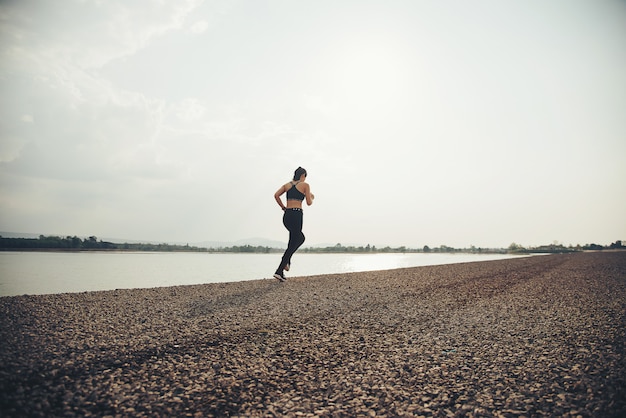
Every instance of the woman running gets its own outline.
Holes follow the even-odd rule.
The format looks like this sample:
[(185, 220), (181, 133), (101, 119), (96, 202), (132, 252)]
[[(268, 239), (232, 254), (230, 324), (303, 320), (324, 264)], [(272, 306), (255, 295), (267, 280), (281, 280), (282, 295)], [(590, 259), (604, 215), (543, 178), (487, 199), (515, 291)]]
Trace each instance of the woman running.
[[(306, 199), (306, 203), (310, 206), (313, 202), (314, 196), (310, 191), (310, 186), (305, 181), (307, 174), (306, 170), (299, 166), (294, 173), (293, 181), (282, 186), (278, 189), (274, 195), (275, 200), (284, 212), (283, 219), (283, 223), (289, 232), (289, 239), (288, 246), (274, 275), (275, 278), (282, 282), (287, 281), (283, 271), (289, 271), (292, 256), (305, 241), (305, 237), (302, 232), (303, 220), (302, 202)], [(287, 195), (287, 203), (285, 207), (281, 197), (285, 192)]]

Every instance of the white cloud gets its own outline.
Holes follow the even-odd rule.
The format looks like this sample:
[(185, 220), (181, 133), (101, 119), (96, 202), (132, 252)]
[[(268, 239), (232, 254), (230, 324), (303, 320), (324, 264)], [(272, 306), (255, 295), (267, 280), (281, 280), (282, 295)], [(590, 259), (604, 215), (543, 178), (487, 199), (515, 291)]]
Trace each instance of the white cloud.
[(0, 142), (0, 164), (5, 163), (9, 163), (13, 161), (20, 156), (21, 152), (25, 145), (25, 141), (18, 139), (14, 137), (9, 137), (5, 135)]
[(205, 115), (207, 110), (201, 103), (198, 99), (188, 98), (173, 106), (173, 110), (178, 118), (183, 122), (190, 122), (195, 121), (201, 119)]
[(201, 20), (203, 21), (198, 21), (193, 24), (190, 28), (190, 31), (195, 34), (199, 34), (203, 33), (208, 29), (209, 25), (207, 21)]
[[(26, 6), (12, 5), (3, 7), (2, 33), (5, 34), (0, 81), (9, 93), (15, 93), (12, 97), (28, 96), (29, 100), (22, 103), (24, 114), (20, 120), (36, 126), (37, 130), (21, 130), (12, 144), (28, 144), (3, 153), (5, 161), (15, 160), (7, 169), (15, 169), (24, 175), (70, 178), (78, 174), (85, 178), (102, 178), (110, 175), (123, 176), (123, 170), (111, 173), (108, 167), (131, 168), (128, 162), (129, 149), (144, 149), (152, 140), (161, 123), (163, 104), (138, 93), (122, 89), (99, 77), (97, 68), (111, 61), (133, 53), (147, 46), (151, 40), (171, 30), (182, 28), (185, 17), (198, 5), (198, 1), (185, 1), (170, 4), (149, 2), (140, 7), (122, 2), (76, 2), (61, 8), (43, 3)], [(155, 173), (147, 165), (160, 166), (159, 152), (146, 152), (132, 167), (134, 173)], [(54, 154), (43, 165), (35, 159)], [(15, 80), (26, 80), (19, 84), (19, 90), (13, 86)]]
[(319, 95), (309, 94), (305, 94), (302, 98), (302, 102), (306, 109), (316, 112), (319, 112), (328, 115), (337, 115), (339, 111), (339, 108), (336, 104), (330, 103), (323, 97)]

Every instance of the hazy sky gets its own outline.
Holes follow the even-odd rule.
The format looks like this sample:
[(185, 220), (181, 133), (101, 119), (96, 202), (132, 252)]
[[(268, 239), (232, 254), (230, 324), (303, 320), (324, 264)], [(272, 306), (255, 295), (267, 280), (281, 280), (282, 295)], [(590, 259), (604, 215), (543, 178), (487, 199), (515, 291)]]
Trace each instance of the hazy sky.
[(316, 203), (305, 211), (306, 244), (345, 243), (418, 247), (425, 245), (505, 247), (514, 242), (524, 245), (609, 243), (626, 237), (626, 2), (617, 0), (455, 1), (345, 1), (316, 0), (168, 1), (110, 0), (52, 1), (4, 0), (0, 4), (0, 230), (169, 242), (230, 241), (254, 237), (288, 240), (273, 194), (300, 165), (306, 168)]

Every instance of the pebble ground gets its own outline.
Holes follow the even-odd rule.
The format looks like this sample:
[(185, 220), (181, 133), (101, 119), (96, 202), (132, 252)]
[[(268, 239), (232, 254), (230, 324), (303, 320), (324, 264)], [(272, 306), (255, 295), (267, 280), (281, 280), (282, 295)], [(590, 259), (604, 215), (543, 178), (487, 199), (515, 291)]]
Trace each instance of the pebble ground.
[(546, 417), (626, 417), (626, 252), (599, 252), (529, 257), (506, 260), (359, 273), (290, 278), (287, 283), (267, 280), (161, 288), (0, 298), (0, 417), (38, 416), (193, 416), (305, 416)]

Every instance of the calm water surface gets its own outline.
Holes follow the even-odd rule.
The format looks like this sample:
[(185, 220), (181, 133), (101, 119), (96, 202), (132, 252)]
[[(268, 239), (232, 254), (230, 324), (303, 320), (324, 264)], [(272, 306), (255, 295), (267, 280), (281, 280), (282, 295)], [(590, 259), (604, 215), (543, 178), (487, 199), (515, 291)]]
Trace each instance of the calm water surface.
[[(0, 296), (12, 296), (26, 294), (43, 294), (135, 288), (147, 288), (180, 285), (239, 281), (270, 278), (279, 262), (282, 254), (231, 254), (131, 252), (84, 252), (74, 253), (52, 252), (0, 252)], [(492, 260), (516, 257), (508, 255), (437, 254), (312, 254), (299, 253), (295, 255), (289, 276), (301, 276), (392, 269), (396, 268)]]

